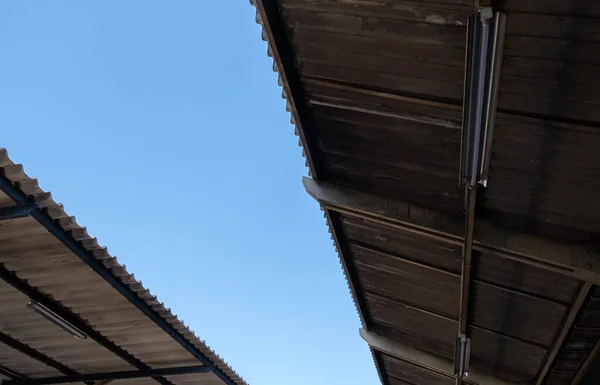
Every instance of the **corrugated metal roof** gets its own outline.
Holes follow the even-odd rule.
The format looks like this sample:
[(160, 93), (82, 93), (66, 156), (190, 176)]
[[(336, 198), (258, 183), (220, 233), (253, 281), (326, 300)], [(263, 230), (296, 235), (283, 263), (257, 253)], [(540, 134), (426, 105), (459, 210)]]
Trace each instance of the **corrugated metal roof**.
[[(433, 243), (428, 239), (412, 235), (405, 235), (400, 231), (364, 220), (342, 217), (345, 238), (349, 246), (361, 291), (365, 293), (368, 314), (376, 323), (393, 327), (396, 331), (390, 334), (376, 326), (382, 335), (391, 337), (400, 332), (405, 342), (410, 340), (413, 346), (442, 355), (449, 359), (453, 359), (453, 346), (457, 328), (460, 281), (460, 254), (455, 246)], [(552, 343), (568, 307), (559, 301), (566, 297), (569, 302), (577, 287), (577, 281), (557, 274), (499, 258), (480, 255), (474, 262), (471, 325), (472, 337), (477, 343), (473, 345), (472, 356), (473, 363), (499, 373), (522, 373), (511, 378), (516, 381), (529, 381), (534, 377), (547, 349)], [(537, 296), (541, 292), (549, 293), (548, 297)], [(560, 284), (559, 289), (555, 291), (556, 284)]]
[[(257, 16), (282, 87), (312, 178), (425, 208), (459, 218), (463, 215), (463, 192), (457, 187), (466, 17), (473, 11), (473, 1), (349, 0), (256, 0)], [(481, 193), (476, 212), (492, 224), (561, 241), (589, 245), (599, 240), (598, 167), (599, 118), (597, 104), (598, 28), (594, 17), (600, 17), (600, 8), (595, 2), (558, 0), (504, 1), (500, 5), (508, 20), (489, 187)], [(327, 208), (325, 212), (361, 319), (368, 329), (386, 337), (451, 359), (456, 329), (460, 248), (454, 243), (422, 238), (410, 232)], [(484, 253), (475, 255), (472, 329), (474, 366), (514, 381), (532, 381), (545, 363), (580, 293), (581, 281), (549, 270)], [(422, 370), (411, 381), (410, 370), (393, 372), (383, 353), (373, 354), (383, 383), (431, 383)], [(589, 327), (600, 328), (600, 317), (586, 308), (577, 319)], [(559, 351), (555, 361), (585, 360), (586, 352)], [(576, 344), (579, 337), (589, 346), (589, 335), (569, 333), (563, 344)]]
[[(472, 9), (470, 2), (458, 4), (401, 1), (392, 3), (374, 1), (352, 2), (287, 0), (279, 2), (283, 21), (297, 62), (297, 71), (315, 120), (315, 135), (324, 163), (324, 172), (333, 180), (394, 196), (400, 196), (415, 203), (448, 210), (459, 209), (462, 196), (455, 182), (459, 156), (459, 130), (450, 130), (444, 125), (460, 126), (460, 110), (450, 107), (460, 106), (462, 95), (465, 29), (461, 22)], [(593, 198), (600, 190), (593, 176), (598, 173), (599, 155), (593, 149), (600, 139), (598, 131), (576, 132), (543, 119), (499, 115), (493, 150), (490, 189), (483, 192), (481, 209), (521, 230), (533, 228), (542, 234), (585, 237), (598, 228), (600, 208)], [(594, 22), (582, 19), (519, 13), (520, 5), (505, 8), (509, 15), (499, 103), (500, 111), (590, 122), (596, 121), (595, 76), (585, 77), (584, 73), (594, 74), (589, 51), (577, 61), (571, 54), (568, 62), (560, 61), (564, 52), (572, 51), (573, 41), (561, 51), (546, 43), (558, 44), (563, 37), (591, 39)], [(390, 100), (395, 93), (448, 102), (445, 108), (412, 105), (403, 101)], [(380, 97), (336, 89), (336, 84), (358, 87), (364, 90), (383, 91)], [(394, 117), (373, 116), (373, 110), (379, 113), (393, 113)], [(431, 117), (427, 110), (436, 115), (450, 115), (449, 119)], [(410, 119), (429, 120), (418, 124)], [(573, 21), (577, 27), (567, 28)]]
[[(194, 356), (150, 319), (32, 217), (0, 221), (0, 265), (15, 273), (18, 278), (81, 318), (87, 325), (146, 365), (154, 369), (158, 368), (197, 365), (202, 365)], [(4, 315), (0, 321), (0, 331), (76, 371), (82, 374), (131, 370), (136, 368), (91, 339), (77, 340), (40, 316), (27, 307), (28, 297), (7, 283), (0, 281), (0, 298)], [(75, 218), (65, 213), (63, 207), (52, 200), (51, 195), (40, 188), (36, 180), (26, 175), (21, 165), (12, 163), (4, 149), (0, 149), (0, 172), (41, 207), (43, 211), (64, 229), (133, 292), (215, 364), (237, 385), (246, 385), (243, 379), (187, 327), (112, 256), (76, 222)], [(0, 364), (33, 378), (59, 375), (56, 370), (29, 359), (22, 354), (4, 353), (0, 352)], [(212, 373), (168, 377), (173, 384), (196, 383), (215, 384), (222, 381)], [(15, 205), (13, 200), (0, 192), (0, 207)], [(140, 382), (148, 383), (147, 379)]]

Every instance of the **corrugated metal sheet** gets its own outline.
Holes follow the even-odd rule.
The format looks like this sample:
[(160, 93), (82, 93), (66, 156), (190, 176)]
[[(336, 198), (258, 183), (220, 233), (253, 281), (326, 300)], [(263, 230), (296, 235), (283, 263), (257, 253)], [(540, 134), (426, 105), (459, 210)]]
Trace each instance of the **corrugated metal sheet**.
[[(152, 368), (200, 365), (201, 363), (81, 260), (33, 218), (29, 217), (0, 222), (0, 263), (30, 285), (72, 311), (84, 320), (98, 332)], [(0, 324), (1, 331), (71, 368), (81, 373), (92, 373), (136, 369), (122, 359), (92, 340), (76, 340), (25, 306), (30, 299), (8, 284), (0, 281), (0, 297), (2, 302), (3, 314)], [(25, 174), (21, 165), (11, 162), (5, 150), (0, 150), (0, 166), (2, 174), (12, 181), (24, 192), (31, 197), (56, 221), (134, 292), (237, 383), (241, 385), (246, 384), (231, 368), (191, 331), (114, 258), (79, 226), (74, 218), (65, 213), (61, 205), (56, 204), (49, 194), (39, 188), (36, 181)], [(16, 355), (0, 361), (1, 364), (32, 376), (58, 375), (54, 369), (42, 372), (38, 365), (28, 365)], [(215, 383), (215, 378), (205, 374), (194, 374), (180, 377), (172, 375), (174, 384), (186, 383), (192, 376), (197, 382), (211, 384)], [(0, 207), (13, 205), (14, 201), (0, 192)]]
[(62, 375), (59, 371), (44, 364), (3, 344), (0, 344), (0, 361), (4, 364), (9, 362), (11, 363), (10, 370), (17, 373), (23, 374), (27, 373), (28, 377), (33, 378), (56, 376)]

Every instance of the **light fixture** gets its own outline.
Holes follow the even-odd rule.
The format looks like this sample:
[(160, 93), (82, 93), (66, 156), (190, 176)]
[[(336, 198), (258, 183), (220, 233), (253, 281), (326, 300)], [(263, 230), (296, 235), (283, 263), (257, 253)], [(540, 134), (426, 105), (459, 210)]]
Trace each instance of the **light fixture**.
[(54, 312), (42, 304), (32, 299), (27, 306), (32, 309), (45, 318), (57, 326), (61, 328), (72, 335), (76, 338), (81, 339), (86, 339), (87, 335), (76, 327)]
[(468, 377), (469, 368), (470, 350), (470, 339), (467, 338), (465, 334), (461, 334), (456, 340), (455, 345), (454, 373), (458, 378)]
[(506, 16), (499, 12), (493, 12), (491, 7), (481, 7), (479, 11), (470, 16), (468, 20), (463, 109), (463, 120), (461, 148), (460, 184), (466, 184), (473, 188), (478, 184), (487, 185), (497, 101), (505, 31)]

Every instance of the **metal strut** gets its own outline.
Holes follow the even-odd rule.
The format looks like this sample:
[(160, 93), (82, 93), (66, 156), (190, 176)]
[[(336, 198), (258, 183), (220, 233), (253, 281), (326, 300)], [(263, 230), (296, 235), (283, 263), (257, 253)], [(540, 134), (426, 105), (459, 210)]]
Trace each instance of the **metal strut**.
[(491, 7), (481, 7), (468, 20), (463, 107), (463, 120), (460, 161), (459, 184), (465, 188), (465, 232), (461, 258), (460, 306), (458, 334), (455, 347), (454, 371), (456, 385), (460, 385), (469, 372), (470, 343), (468, 327), (470, 284), (477, 191), (479, 186), (487, 186), (497, 102), (506, 18), (504, 14), (498, 12), (494, 13)]
[(454, 372), (456, 376), (456, 384), (461, 385), (463, 377), (468, 376), (469, 367), (470, 345), (470, 341), (467, 328), (468, 322), (469, 302), (469, 298), (471, 278), (472, 253), (477, 191), (477, 185), (473, 187), (466, 185), (465, 190), (467, 203), (466, 208), (465, 235), (462, 250), (461, 261), (460, 307), (458, 337), (456, 341), (455, 352), (455, 363)]

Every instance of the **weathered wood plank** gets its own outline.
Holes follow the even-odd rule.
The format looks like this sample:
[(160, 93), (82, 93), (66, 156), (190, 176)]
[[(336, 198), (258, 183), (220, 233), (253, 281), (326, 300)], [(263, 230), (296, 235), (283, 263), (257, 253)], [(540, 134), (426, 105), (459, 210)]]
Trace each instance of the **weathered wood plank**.
[(420, 95), (424, 98), (431, 97), (433, 98), (448, 99), (458, 102), (462, 100), (463, 86), (459, 83), (451, 83), (418, 78), (409, 76), (402, 76), (370, 72), (366, 70), (351, 69), (330, 65), (302, 62), (298, 63), (299, 71), (302, 77), (311, 77), (327, 81), (336, 81), (374, 88), (385, 89), (398, 92), (410, 93), (414, 95)]
[[(326, 157), (332, 162), (340, 157), (345, 158), (350, 158), (354, 157), (358, 160), (372, 164), (387, 165), (391, 165), (397, 169), (397, 173), (401, 173), (409, 179), (411, 175), (415, 176), (424, 181), (430, 179), (438, 183), (438, 178), (444, 178), (456, 183), (458, 163), (453, 168), (450, 162), (450, 166), (437, 159), (429, 160), (426, 162), (419, 162), (416, 158), (418, 151), (411, 154), (394, 156), (393, 151), (386, 151), (382, 153), (378, 153), (376, 148), (371, 149), (355, 146), (349, 143), (340, 143), (336, 141), (331, 140), (321, 142), (320, 146)], [(425, 151), (421, 151), (422, 156), (427, 157), (429, 154)], [(436, 154), (431, 154), (432, 158), (436, 158)], [(404, 153), (400, 147), (397, 151)]]
[(524, 97), (547, 99), (553, 100), (562, 103), (571, 103), (588, 105), (592, 108), (600, 108), (600, 87), (596, 84), (600, 78), (600, 72), (590, 79), (590, 83), (587, 85), (578, 84), (576, 85), (568, 83), (560, 79), (552, 81), (548, 80), (526, 79), (526, 78), (502, 75), (499, 89), (501, 94), (515, 94)]
[(364, 71), (401, 76), (408, 76), (421, 79), (425, 79), (438, 81), (461, 85), (463, 84), (464, 70), (462, 66), (449, 66), (445, 64), (440, 64), (424, 62), (414, 58), (408, 59), (404, 59), (384, 57), (378, 57), (368, 53), (363, 54), (349, 53), (339, 49), (333, 50), (307, 46), (296, 45), (295, 50), (297, 61), (302, 62), (316, 64), (320, 64)]
[(432, 136), (439, 140), (447, 142), (460, 142), (460, 129), (441, 126), (413, 121), (407, 121), (399, 123), (397, 119), (383, 116), (375, 116), (363, 113), (343, 110), (316, 105), (313, 108), (313, 112), (318, 121), (317, 124), (326, 128), (332, 127), (334, 129), (337, 127), (342, 130), (360, 135), (365, 138), (378, 138), (382, 135), (394, 135), (414, 137), (420, 137), (413, 140), (429, 140)]
[[(478, 219), (476, 223), (474, 248), (486, 252), (491, 252), (503, 257), (561, 272), (565, 274), (594, 281), (600, 281), (600, 255), (595, 251), (584, 246), (559, 243), (552, 240), (515, 232), (497, 227), (483, 219)], [(426, 236), (431, 236), (432, 232), (451, 243), (459, 243), (464, 230), (463, 218), (453, 218), (435, 211), (419, 209), (409, 204), (344, 187), (322, 182), (318, 183), (309, 178), (304, 178), (303, 181), (308, 192), (324, 206), (360, 217), (379, 219), (393, 226), (415, 226), (429, 230), (413, 230)]]
[(512, 13), (515, 12), (541, 13), (579, 17), (600, 17), (600, 3), (595, 1), (567, 0), (504, 0), (502, 3), (502, 10)]
[[(576, 17), (572, 16), (547, 14), (547, 9), (545, 6), (535, 10), (539, 13), (529, 13), (511, 12), (507, 18), (506, 32), (507, 36), (514, 35), (527, 36), (570, 40), (571, 39), (583, 42), (600, 42), (600, 19), (590, 18), (588, 14), (584, 17)], [(521, 1), (525, 3), (528, 1)]]
[(571, 102), (561, 100), (561, 94), (556, 94), (553, 99), (549, 97), (548, 98), (534, 97), (509, 93), (500, 93), (498, 100), (498, 109), (515, 113), (533, 114), (551, 119), (555, 118), (572, 120), (583, 121), (593, 124), (600, 123), (600, 105), (596, 104), (591, 104)]
[(302, 47), (313, 47), (321, 49), (368, 55), (375, 57), (394, 58), (408, 60), (416, 60), (423, 63), (441, 64), (451, 66), (463, 67), (465, 58), (464, 47), (457, 48), (446, 46), (419, 44), (397, 40), (386, 35), (380, 36), (365, 36), (328, 31), (297, 29), (291, 29), (287, 31), (296, 50)]
[[(409, 189), (411, 185), (417, 185), (434, 195), (420, 195), (423, 199), (428, 196), (433, 200), (438, 200), (447, 191), (454, 191), (457, 178), (457, 166), (456, 156), (445, 159), (443, 155), (426, 149), (415, 149), (396, 147), (391, 141), (389, 148), (382, 145), (381, 141), (360, 140), (358, 145), (349, 140), (330, 135), (327, 140), (318, 140), (325, 159), (327, 168), (335, 180), (347, 180), (355, 183), (379, 180), (383, 190), (392, 195)], [(600, 208), (596, 202), (585, 194), (580, 194), (576, 191), (555, 189), (551, 186), (566, 184), (574, 181), (566, 176), (562, 177), (553, 175), (549, 180), (543, 176), (534, 175), (524, 181), (519, 180), (522, 173), (518, 170), (506, 171), (505, 167), (494, 166), (490, 179), (491, 188), (481, 199), (481, 206), (490, 210), (529, 216), (534, 220), (543, 220), (550, 223), (567, 225), (584, 230), (592, 231), (600, 225)], [(425, 202), (423, 204), (436, 204), (436, 201)], [(418, 191), (409, 196), (419, 196)], [(461, 206), (455, 202), (457, 211)], [(515, 189), (514, 185), (519, 185), (520, 189)]]
[(367, 0), (281, 0), (282, 8), (288, 10), (294, 10), (313, 11), (323, 13), (328, 13), (372, 17), (378, 17), (422, 23), (462, 26), (466, 25), (466, 20), (473, 9), (472, 4), (458, 4), (404, 0), (402, 1)]
[[(493, 197), (488, 197), (482, 205), (482, 208), (486, 208), (492, 215), (496, 213), (512, 214), (526, 218), (528, 218), (529, 223), (541, 222), (583, 231), (592, 232), (597, 231), (600, 225), (598, 218), (598, 214), (594, 212), (594, 217), (590, 218), (589, 214), (585, 216), (584, 207), (581, 205), (573, 209), (574, 214), (568, 214), (568, 201), (562, 204), (552, 203), (538, 203), (535, 199), (535, 193), (521, 198), (520, 194), (516, 196), (509, 196), (506, 189), (503, 196), (499, 194)], [(519, 229), (530, 231), (529, 226), (525, 225)], [(572, 206), (576, 206), (572, 202)], [(542, 200), (545, 198), (538, 198)]]
[[(363, 125), (356, 123), (342, 122), (327, 118), (322, 118), (317, 121), (319, 137), (323, 140), (334, 142), (340, 140), (344, 143), (361, 148), (378, 151), (389, 154), (402, 152), (407, 155), (422, 155), (432, 153), (447, 155), (444, 159), (451, 165), (458, 167), (458, 160), (455, 159), (460, 150), (458, 132), (445, 132), (445, 128), (441, 128), (438, 132), (439, 136), (432, 139), (426, 135), (383, 129), (374, 124)], [(410, 121), (405, 130), (418, 130), (421, 126)], [(430, 134), (435, 135), (435, 131), (427, 130)], [(423, 159), (416, 159), (419, 163)]]
[(542, 362), (546, 350), (540, 347), (513, 339), (508, 338), (482, 329), (473, 328), (471, 335), (472, 341), (478, 341), (472, 344), (471, 351), (471, 363), (473, 366), (510, 380), (521, 383), (528, 383), (533, 379)]
[[(356, 85), (337, 83), (307, 77), (303, 78), (304, 88), (313, 104), (342, 110), (363, 113), (373, 116), (383, 116), (397, 119), (422, 122), (446, 127), (461, 128), (461, 112), (462, 108), (461, 103), (427, 99), (418, 96), (391, 92), (385, 90), (361, 87)], [(498, 110), (497, 117), (499, 124), (515, 127), (522, 131), (520, 135), (526, 137), (532, 133), (539, 133), (541, 129), (547, 133), (553, 130), (567, 130), (564, 135), (576, 137), (585, 133), (585, 137), (591, 140), (599, 135), (600, 131), (597, 123), (574, 120), (570, 121), (552, 120), (520, 114), (518, 111)]]
[[(333, 110), (337, 110), (344, 114), (348, 113), (354, 113), (374, 119), (387, 119), (391, 125), (396, 118), (408, 121), (440, 126), (452, 129), (460, 129), (462, 125), (462, 106), (458, 104), (451, 104), (433, 100), (423, 99), (413, 96), (397, 94), (370, 89), (360, 88), (349, 85), (333, 83), (312, 78), (303, 78), (305, 91), (313, 104), (316, 115), (325, 111), (328, 115)], [(324, 103), (329, 103), (333, 106), (328, 106)], [(357, 110), (352, 111), (353, 106)]]
[[(529, 59), (535, 64), (538, 75), (527, 67), (528, 63), (526, 59), (506, 57), (506, 64), (503, 68), (500, 86), (500, 92), (504, 94), (514, 94), (536, 98), (544, 98), (569, 102), (591, 104), (600, 104), (600, 88), (596, 84), (600, 85), (600, 66), (589, 66), (541, 60)], [(463, 65), (458, 66), (434, 63), (423, 61), (419, 57), (403, 58), (381, 57), (367, 51), (362, 53), (346, 52), (344, 46), (330, 47), (315, 47), (310, 45), (296, 44), (295, 49), (297, 59), (303, 68), (305, 62), (314, 71), (310, 75), (317, 75), (319, 65), (323, 65), (325, 71), (331, 72), (330, 67), (337, 67), (375, 74), (389, 75), (401, 77), (392, 84), (403, 83), (406, 77), (453, 84), (462, 86), (464, 74)], [(577, 69), (584, 70), (583, 74), (574, 75)], [(544, 74), (548, 71), (555, 76), (553, 79)], [(581, 83), (573, 85), (571, 79)], [(528, 78), (527, 75), (533, 75), (535, 78)], [(411, 91), (418, 92), (414, 87)], [(582, 75), (589, 75), (585, 79)], [(564, 71), (567, 78), (562, 75)], [(574, 68), (570, 69), (571, 64)]]
[(348, 241), (354, 248), (361, 247), (405, 258), (409, 258), (438, 269), (447, 271), (456, 275), (460, 275), (461, 265), (460, 261), (461, 247), (419, 236), (412, 233), (351, 216), (342, 216), (343, 229)]
[(566, 310), (565, 306), (556, 304), (546, 301), (539, 301), (491, 286), (475, 282), (473, 284), (472, 303), (473, 315), (470, 323), (489, 330), (521, 339), (529, 342), (547, 347), (551, 345)]
[(506, 287), (526, 293), (567, 304), (572, 300), (578, 288), (578, 281), (570, 277), (564, 275), (534, 267), (520, 262), (481, 253), (477, 253), (473, 259), (473, 278), (477, 281), (482, 281)]
[(287, 26), (294, 29), (316, 30), (378, 37), (384, 35), (399, 41), (410, 42), (414, 44), (447, 45), (462, 48), (465, 44), (465, 28), (412, 22), (375, 17), (358, 16), (298, 10), (283, 10), (282, 15)]
[(511, 76), (517, 78), (556, 81), (559, 79), (561, 83), (570, 84), (600, 85), (600, 66), (591, 64), (583, 64), (564, 61), (524, 57), (510, 56), (505, 55), (503, 59), (502, 68), (502, 76)]
[(507, 36), (505, 40), (504, 55), (556, 60), (567, 62), (586, 64), (600, 64), (600, 43), (596, 42), (582, 42), (559, 39), (519, 36)]
[[(379, 256), (380, 255), (353, 246), (352, 251), (362, 288), (370, 293), (378, 295), (448, 317), (455, 318), (457, 313), (459, 297), (454, 294), (460, 290), (460, 277), (426, 269), (406, 262), (398, 258), (393, 259)], [(383, 258), (387, 262), (384, 266), (377, 258)]]

